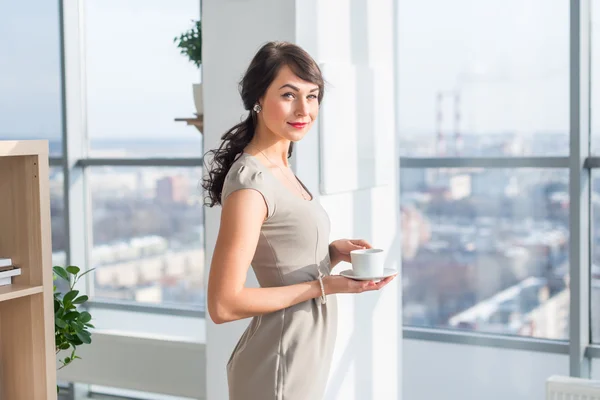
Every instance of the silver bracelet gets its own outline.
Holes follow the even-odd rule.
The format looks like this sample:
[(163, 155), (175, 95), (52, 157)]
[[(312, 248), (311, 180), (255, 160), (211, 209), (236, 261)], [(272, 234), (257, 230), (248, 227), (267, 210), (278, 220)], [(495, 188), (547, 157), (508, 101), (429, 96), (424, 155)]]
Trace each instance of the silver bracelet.
[(321, 294), (320, 299), (321, 304), (326, 304), (327, 300), (325, 293), (324, 286), (322, 279), (324, 275), (323, 275), (321, 271), (319, 271), (318, 279), (320, 286), (321, 290)]

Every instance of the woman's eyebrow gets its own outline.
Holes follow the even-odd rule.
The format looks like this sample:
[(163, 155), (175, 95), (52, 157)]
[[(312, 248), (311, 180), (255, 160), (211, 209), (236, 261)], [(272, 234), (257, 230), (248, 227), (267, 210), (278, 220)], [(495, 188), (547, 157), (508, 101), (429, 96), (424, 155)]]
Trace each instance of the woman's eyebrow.
[[(293, 84), (284, 84), (284, 85), (279, 88), (280, 89), (284, 89), (282, 88), (288, 87), (296, 91), (300, 91), (298, 87), (291, 85)], [(317, 88), (312, 89), (310, 92), (314, 92), (319, 90), (318, 86)]]

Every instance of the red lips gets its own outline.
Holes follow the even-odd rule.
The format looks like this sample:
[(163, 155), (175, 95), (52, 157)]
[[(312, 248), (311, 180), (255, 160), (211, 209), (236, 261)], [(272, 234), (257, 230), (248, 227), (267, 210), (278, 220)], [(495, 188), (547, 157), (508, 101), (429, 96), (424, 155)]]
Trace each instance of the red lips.
[(287, 123), (289, 124), (295, 128), (299, 129), (303, 128), (309, 124), (307, 123)]

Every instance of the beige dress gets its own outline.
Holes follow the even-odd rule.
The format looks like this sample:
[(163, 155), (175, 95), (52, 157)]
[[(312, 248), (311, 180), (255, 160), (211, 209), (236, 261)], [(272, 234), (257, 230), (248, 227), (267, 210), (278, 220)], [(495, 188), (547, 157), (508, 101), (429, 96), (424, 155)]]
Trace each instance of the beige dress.
[[(329, 295), (324, 305), (316, 298), (279, 311), (254, 317), (232, 352), (227, 368), (230, 400), (322, 400), (329, 372), (336, 333), (337, 307), (335, 295)], [(267, 203), (268, 215), (262, 227), (256, 251), (251, 264), (261, 287), (274, 287), (290, 285), (317, 279), (319, 268), (326, 276), (330, 271), (329, 244), (330, 221), (326, 212), (311, 194), (312, 200), (305, 200), (293, 193), (273, 175), (271, 171), (252, 155), (242, 153), (232, 166), (225, 180), (222, 195), (223, 200), (230, 194), (239, 189), (252, 189), (261, 193)]]

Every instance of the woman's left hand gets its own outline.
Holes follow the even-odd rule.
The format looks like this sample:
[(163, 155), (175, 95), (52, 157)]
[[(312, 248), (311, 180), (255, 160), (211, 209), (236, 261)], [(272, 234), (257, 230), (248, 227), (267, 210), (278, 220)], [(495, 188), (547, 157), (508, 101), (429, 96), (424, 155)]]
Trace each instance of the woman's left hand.
[(341, 239), (332, 242), (329, 246), (329, 249), (332, 269), (338, 262), (344, 261), (350, 263), (351, 261), (350, 252), (354, 250), (366, 249), (373, 248), (367, 241), (360, 239)]

